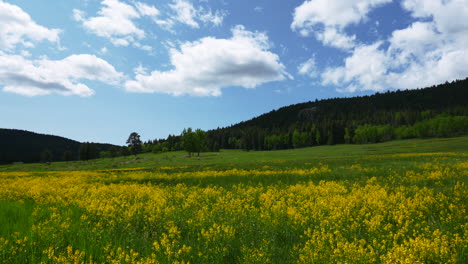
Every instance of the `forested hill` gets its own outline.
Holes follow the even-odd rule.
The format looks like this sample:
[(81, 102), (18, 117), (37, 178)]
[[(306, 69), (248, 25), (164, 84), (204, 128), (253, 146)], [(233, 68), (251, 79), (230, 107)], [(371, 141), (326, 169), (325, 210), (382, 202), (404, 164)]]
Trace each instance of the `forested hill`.
[[(365, 125), (378, 126), (389, 126), (393, 131), (385, 137), (396, 138), (424, 137), (425, 135), (414, 134), (418, 131), (394, 131), (399, 128), (407, 128), (411, 130), (413, 126), (421, 122), (434, 119), (444, 122), (443, 117), (468, 116), (468, 78), (466, 79), (422, 89), (398, 91), (392, 91), (366, 96), (347, 98), (338, 98), (302, 103), (281, 108), (262, 115), (247, 121), (225, 128), (208, 131), (208, 144), (210, 149), (223, 148), (266, 149), (279, 149), (326, 144), (352, 143), (354, 137), (359, 128)], [(398, 135), (394, 132), (410, 133), (406, 136), (402, 134)], [(383, 141), (378, 138), (374, 138), (368, 141)], [(446, 136), (448, 135), (429, 135), (425, 136)], [(464, 133), (463, 130), (455, 133)], [(464, 121), (456, 119), (460, 122)]]
[[(77, 141), (57, 136), (41, 134), (22, 130), (10, 129), (0, 129), (0, 164), (7, 164), (15, 162), (23, 162), (27, 163), (32, 162), (38, 162), (45, 158), (48, 161), (75, 160), (79, 158), (79, 152), (80, 148), (83, 144)], [(107, 144), (86, 143), (83, 145), (87, 146), (92, 145), (92, 148), (86, 148), (87, 151), (90, 150), (95, 153), (85, 153), (96, 157), (99, 155), (99, 151), (104, 151), (114, 146)], [(45, 152), (47, 152), (51, 155), (48, 158)]]

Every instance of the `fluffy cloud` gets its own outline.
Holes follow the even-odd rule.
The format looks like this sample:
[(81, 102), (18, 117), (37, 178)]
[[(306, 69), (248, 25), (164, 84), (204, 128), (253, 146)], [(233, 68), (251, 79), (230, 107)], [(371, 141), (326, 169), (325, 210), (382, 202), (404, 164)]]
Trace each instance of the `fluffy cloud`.
[(156, 18), (159, 14), (159, 10), (152, 6), (138, 2), (134, 2), (135, 7), (117, 0), (105, 0), (100, 3), (104, 6), (98, 11), (98, 16), (86, 18), (84, 12), (78, 9), (73, 10), (75, 20), (82, 22), (84, 27), (91, 32), (101, 37), (108, 38), (116, 46), (126, 46), (133, 44), (137, 47), (143, 46), (138, 41), (145, 38), (145, 31), (139, 28), (133, 21), (147, 15), (156, 21)]
[(357, 24), (364, 20), (369, 12), (373, 9), (387, 3), (389, 3), (393, 0), (349, 0), (345, 1), (337, 0), (313, 0), (306, 1), (295, 9), (291, 26), (292, 29), (299, 32), (302, 36), (307, 36), (311, 33), (314, 33), (316, 38), (321, 41), (323, 44), (343, 49), (351, 49), (354, 45), (355, 36), (348, 36), (345, 31), (346, 27), (352, 24)]
[(136, 73), (135, 80), (127, 81), (125, 85), (127, 90), (133, 92), (164, 93), (174, 95), (217, 96), (221, 95), (221, 89), (225, 87), (238, 86), (249, 88), (253, 88), (263, 83), (282, 80), (289, 76), (277, 55), (269, 51), (270, 46), (266, 34), (248, 31), (242, 26), (238, 26), (232, 29), (233, 36), (229, 39), (218, 39), (211, 37), (206, 37), (194, 42), (188, 42), (181, 45), (179, 49), (171, 48), (170, 53), (170, 59), (174, 69), (167, 71), (154, 71), (148, 74), (141, 70)]
[(406, 0), (401, 3), (403, 8), (410, 12), (415, 20), (411, 25), (403, 29), (395, 30), (387, 40), (369, 45), (358, 45), (349, 57), (345, 59), (343, 66), (328, 68), (321, 75), (323, 84), (337, 86), (344, 91), (353, 92), (357, 90), (370, 90), (377, 91), (390, 88), (401, 89), (423, 87), (442, 82), (465, 78), (468, 74), (468, 24), (457, 18), (468, 17), (468, 7), (465, 0), (454, 0), (450, 1), (440, 0), (429, 1), (417, 0)]
[(20, 7), (0, 1), (0, 50), (10, 51), (14, 49), (16, 45), (21, 44), (26, 47), (33, 47), (35, 42), (37, 42), (46, 40), (52, 42), (59, 42), (59, 35), (61, 31), (58, 29), (49, 29), (35, 23), (28, 14), (23, 11)]
[(85, 79), (99, 81), (110, 84), (118, 84), (121, 80), (123, 75), (115, 70), (114, 67), (107, 62), (93, 55), (84, 54), (76, 55), (72, 55), (62, 60), (50, 60), (46, 59), (38, 60), (30, 60), (18, 55), (10, 55), (0, 52), (0, 85), (3, 85), (3, 91), (29, 96), (43, 95), (54, 93), (65, 95), (92, 96), (94, 91), (79, 81)]
[[(357, 90), (369, 90), (380, 91), (386, 89), (384, 80), (387, 72), (388, 62), (386, 55), (379, 49), (382, 43), (377, 43), (372, 45), (357, 47), (354, 51), (352, 56), (346, 58), (344, 66), (326, 69), (322, 74), (322, 83), (325, 85), (331, 85), (340, 86), (347, 83), (348, 85), (344, 90), (350, 92), (354, 92)], [(360, 85), (356, 87), (355, 82)]]

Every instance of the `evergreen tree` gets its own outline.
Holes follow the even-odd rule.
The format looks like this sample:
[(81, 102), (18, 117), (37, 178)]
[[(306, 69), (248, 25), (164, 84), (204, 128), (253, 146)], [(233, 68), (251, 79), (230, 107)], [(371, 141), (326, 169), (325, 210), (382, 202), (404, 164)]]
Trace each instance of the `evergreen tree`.
[(140, 136), (138, 133), (134, 132), (132, 132), (126, 142), (132, 154), (136, 156), (135, 157), (142, 151), (142, 141), (140, 140)]

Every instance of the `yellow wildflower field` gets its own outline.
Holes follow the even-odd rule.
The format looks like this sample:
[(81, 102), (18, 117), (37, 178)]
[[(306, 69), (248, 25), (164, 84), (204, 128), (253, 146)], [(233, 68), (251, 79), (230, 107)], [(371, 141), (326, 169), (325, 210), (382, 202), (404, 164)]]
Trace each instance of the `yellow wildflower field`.
[[(191, 170), (188, 166), (118, 170), (39, 172), (0, 172), (0, 263), (466, 263), (468, 252), (468, 235), (467, 190), (468, 166), (467, 156), (447, 155), (413, 155), (369, 156), (358, 163), (351, 161), (327, 165), (307, 163), (295, 168), (273, 168), (262, 164), (259, 169)], [(388, 165), (381, 165), (384, 159), (389, 160)], [(404, 165), (393, 167), (403, 159)]]

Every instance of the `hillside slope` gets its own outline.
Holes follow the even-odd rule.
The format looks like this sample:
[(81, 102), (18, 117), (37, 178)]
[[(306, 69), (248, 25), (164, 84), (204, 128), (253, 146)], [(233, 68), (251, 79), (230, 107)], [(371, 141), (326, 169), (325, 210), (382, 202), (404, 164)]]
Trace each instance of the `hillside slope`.
[[(0, 129), (0, 164), (6, 164), (16, 162), (23, 162), (27, 163), (40, 161), (40, 156), (43, 151), (48, 150), (51, 152), (53, 161), (62, 160), (65, 151), (71, 151), (71, 160), (75, 160), (78, 159), (78, 153), (80, 146), (80, 142), (62, 137), (42, 134), (22, 130), (10, 129)], [(109, 144), (95, 144), (101, 150), (106, 150), (113, 146)]]
[[(295, 146), (293, 140), (294, 132), (308, 134), (304, 146), (345, 143), (346, 130), (351, 138), (358, 127), (362, 125), (389, 125), (393, 127), (411, 126), (419, 122), (432, 119), (440, 115), (449, 116), (468, 116), (468, 78), (466, 79), (422, 89), (398, 91), (390, 91), (367, 96), (329, 99), (292, 105), (281, 108), (229, 127), (208, 131), (210, 149), (223, 148), (266, 149), (291, 148)], [(282, 142), (273, 148), (269, 144), (269, 139)]]

